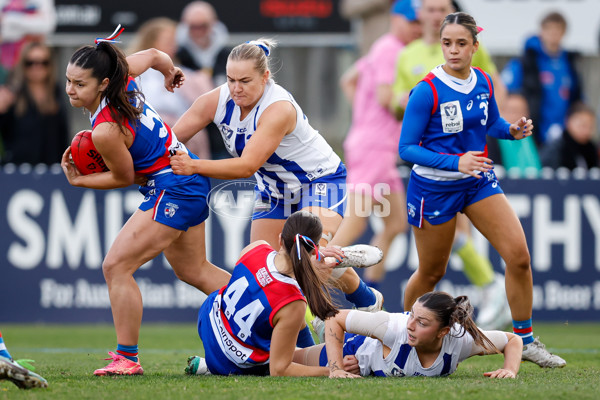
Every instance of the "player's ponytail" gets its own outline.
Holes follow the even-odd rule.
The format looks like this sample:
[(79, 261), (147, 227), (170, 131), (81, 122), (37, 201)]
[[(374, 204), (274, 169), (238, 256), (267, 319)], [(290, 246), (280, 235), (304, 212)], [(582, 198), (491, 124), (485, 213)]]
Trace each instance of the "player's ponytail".
[(287, 254), (290, 258), (294, 275), (307, 300), (312, 313), (323, 320), (334, 315), (338, 312), (332, 301), (328, 286), (315, 270), (311, 262), (311, 255), (318, 251), (317, 244), (322, 234), (322, 225), (318, 217), (306, 211), (299, 211), (294, 213), (287, 219), (282, 231), (282, 238)]
[(69, 63), (84, 69), (90, 69), (92, 76), (101, 83), (106, 77), (110, 80), (106, 89), (102, 94), (102, 99), (107, 99), (110, 104), (110, 111), (112, 118), (122, 126), (128, 122), (135, 126), (142, 111), (142, 100), (141, 93), (137, 91), (126, 91), (128, 81), (129, 69), (124, 53), (117, 47), (110, 42), (100, 41), (94, 46), (84, 46), (78, 49), (72, 56)]
[(452, 328), (456, 322), (463, 328), (455, 336), (460, 337), (467, 333), (473, 337), (475, 344), (487, 350), (501, 353), (494, 345), (481, 331), (476, 325), (472, 317), (474, 309), (467, 296), (459, 296), (454, 298), (448, 293), (439, 291), (427, 292), (416, 301), (433, 312), (440, 323), (440, 328), (448, 327)]

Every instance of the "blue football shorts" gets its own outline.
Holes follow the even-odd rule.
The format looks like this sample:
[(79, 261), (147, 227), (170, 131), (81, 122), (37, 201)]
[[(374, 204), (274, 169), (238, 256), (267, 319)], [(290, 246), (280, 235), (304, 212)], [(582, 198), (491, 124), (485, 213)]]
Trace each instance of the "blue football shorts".
[(462, 212), (466, 207), (490, 196), (503, 193), (493, 170), (482, 174), (481, 179), (471, 177), (456, 181), (436, 181), (421, 177), (412, 171), (407, 190), (407, 203), (408, 221), (412, 226), (421, 227), (424, 219), (433, 225), (438, 225), (448, 221), (455, 217), (458, 212)]
[(299, 210), (309, 207), (317, 207), (326, 208), (336, 212), (343, 217), (347, 201), (346, 174), (345, 168), (341, 162), (339, 169), (333, 174), (319, 178), (309, 183), (302, 185), (300, 189), (292, 193), (284, 191), (282, 198), (278, 198), (269, 194), (268, 192), (259, 190), (255, 186), (255, 201), (252, 220), (263, 219), (286, 219), (293, 213)]
[(139, 187), (139, 191), (145, 196), (138, 208), (142, 211), (152, 210), (152, 219), (160, 223), (186, 232), (189, 227), (198, 225), (207, 219), (209, 214), (209, 209), (207, 201), (207, 196), (210, 190), (210, 179), (197, 174), (188, 176), (182, 175), (176, 175), (171, 172), (149, 175), (147, 184)]

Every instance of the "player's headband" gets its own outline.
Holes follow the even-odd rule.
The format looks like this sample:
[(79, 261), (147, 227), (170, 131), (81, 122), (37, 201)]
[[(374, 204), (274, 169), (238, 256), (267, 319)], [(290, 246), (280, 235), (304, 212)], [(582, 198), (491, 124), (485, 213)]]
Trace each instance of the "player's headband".
[(116, 40), (116, 39), (124, 30), (125, 29), (120, 26), (120, 23), (112, 34), (105, 38), (96, 38), (95, 40), (95, 44), (97, 45), (101, 42), (107, 42), (117, 43), (121, 42)]
[(268, 47), (262, 42), (258, 41), (248, 41), (245, 43), (255, 45), (262, 49), (267, 57), (270, 55), (270, 51)]
[(296, 234), (294, 241), (296, 244), (297, 253), (298, 259), (301, 259), (301, 253), (300, 248), (301, 244), (301, 240), (303, 241), (310, 246), (312, 246), (316, 253), (317, 260), (321, 260), (321, 256), (319, 250), (318, 252), (318, 247), (312, 239), (306, 236), (300, 234)]

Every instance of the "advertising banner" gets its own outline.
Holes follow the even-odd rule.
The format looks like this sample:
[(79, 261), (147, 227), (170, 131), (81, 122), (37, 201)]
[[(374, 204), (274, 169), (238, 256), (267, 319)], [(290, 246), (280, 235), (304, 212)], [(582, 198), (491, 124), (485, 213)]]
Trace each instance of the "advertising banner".
[[(220, 1), (207, 1), (213, 5), (220, 21), (222, 21), (231, 33), (346, 33), (350, 31), (350, 23), (338, 14), (339, 0), (222, 0)], [(179, 22), (183, 8), (190, 2), (189, 0), (155, 1), (145, 2), (143, 7), (139, 2), (125, 2), (117, 0), (55, 0), (57, 16), (57, 33), (87, 33), (112, 32), (118, 24), (124, 26), (127, 32), (135, 32), (143, 22), (156, 17), (167, 17)]]
[[(6, 167), (0, 174), (0, 288), (0, 322), (88, 322), (111, 321), (108, 293), (102, 272), (102, 259), (122, 226), (143, 199), (135, 187), (119, 190), (102, 191), (71, 187), (60, 171), (37, 173), (7, 172)], [(600, 316), (600, 181), (591, 179), (505, 180), (501, 184), (523, 225), (531, 254), (534, 283), (534, 319), (553, 321), (597, 320)], [(206, 224), (206, 244), (209, 261), (231, 271), (241, 250), (249, 241), (250, 215), (254, 202), (252, 180), (237, 181), (214, 181), (211, 196), (211, 215)], [(164, 257), (160, 256), (138, 269), (134, 276), (144, 297), (144, 321), (194, 321), (205, 295), (177, 279)], [(401, 311), (403, 287), (418, 263), (412, 235), (408, 233), (397, 236), (386, 260), (387, 275), (381, 290), (385, 297), (385, 308), (390, 311)], [(452, 257), (447, 274), (437, 288), (456, 294), (468, 294), (476, 307), (480, 296), (478, 290), (470, 285), (460, 270), (460, 262)], [(482, 236), (474, 232), (476, 246), (483, 254), (488, 254), (497, 272), (503, 273), (502, 261)], [(369, 230), (362, 237), (360, 241), (367, 244), (374, 231), (380, 228), (380, 221), (372, 216)]]

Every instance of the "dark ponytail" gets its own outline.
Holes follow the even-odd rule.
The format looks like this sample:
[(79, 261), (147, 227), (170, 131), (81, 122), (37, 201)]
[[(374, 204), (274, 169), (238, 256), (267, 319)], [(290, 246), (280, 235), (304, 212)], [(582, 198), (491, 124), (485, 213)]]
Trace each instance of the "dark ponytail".
[(472, 317), (474, 309), (467, 296), (459, 296), (454, 298), (448, 293), (439, 291), (427, 292), (416, 301), (433, 312), (440, 323), (440, 327), (453, 327), (456, 322), (463, 327), (457, 337), (462, 337), (467, 332), (473, 337), (475, 344), (489, 351), (500, 352), (495, 346), (481, 331), (476, 325)]
[(129, 69), (125, 55), (119, 48), (108, 42), (101, 41), (95, 46), (90, 45), (79, 48), (72, 56), (69, 63), (84, 69), (91, 69), (93, 77), (101, 83), (105, 78), (109, 78), (109, 83), (102, 95), (102, 99), (107, 98), (110, 104), (110, 112), (113, 119), (123, 127), (128, 122), (134, 127), (138, 122), (139, 117), (143, 110), (143, 95), (138, 91), (126, 91), (128, 81)]
[[(314, 249), (314, 244), (319, 242), (322, 234), (322, 226), (321, 222), (317, 216), (306, 211), (299, 211), (292, 214), (286, 221), (282, 231), (282, 239), (287, 253), (291, 260), (294, 275), (307, 300), (309, 306), (313, 314), (323, 320), (335, 315), (339, 312), (334, 305), (327, 284), (321, 279), (311, 263), (311, 256), (310, 252)], [(302, 239), (303, 236), (308, 239)]]

